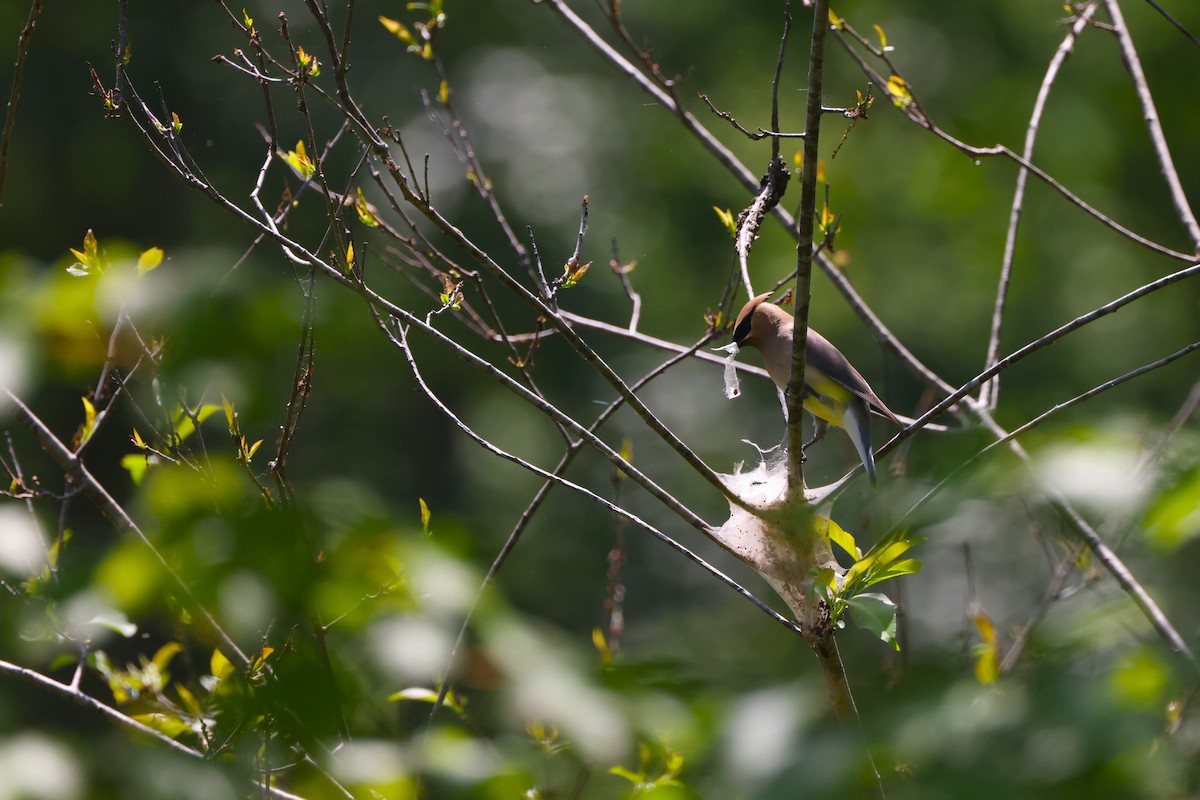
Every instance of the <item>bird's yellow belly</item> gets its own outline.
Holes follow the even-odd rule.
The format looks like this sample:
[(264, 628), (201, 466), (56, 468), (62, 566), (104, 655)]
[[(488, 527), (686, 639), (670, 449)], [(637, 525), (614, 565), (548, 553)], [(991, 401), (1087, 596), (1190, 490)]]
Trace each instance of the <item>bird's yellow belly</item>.
[(805, 410), (817, 417), (837, 427), (845, 428), (843, 420), (847, 404), (853, 395), (846, 388), (828, 378), (822, 373), (806, 369), (806, 382), (811, 390), (803, 404)]

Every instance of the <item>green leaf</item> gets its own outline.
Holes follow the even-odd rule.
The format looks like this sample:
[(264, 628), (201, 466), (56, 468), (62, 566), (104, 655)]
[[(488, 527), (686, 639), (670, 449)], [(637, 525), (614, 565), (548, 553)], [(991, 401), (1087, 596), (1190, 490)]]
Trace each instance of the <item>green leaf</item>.
[(1200, 535), (1200, 468), (1193, 468), (1182, 474), (1176, 483), (1163, 491), (1155, 498), (1145, 516), (1144, 523), (1145, 534), (1152, 545), (1163, 551), (1172, 551)]
[[(179, 442), (184, 441), (194, 433), (196, 428), (191, 416), (185, 413), (184, 409), (181, 405), (176, 407), (173, 420), (174, 426), (173, 431)], [(194, 410), (195, 421), (202, 424), (207, 418), (223, 407), (215, 404), (203, 404)]]
[(883, 641), (891, 644), (898, 651), (900, 647), (896, 636), (897, 632), (896, 609), (895, 605), (885, 594), (865, 593), (845, 600), (849, 609), (851, 617), (857, 626), (874, 634)]
[(140, 484), (144, 478), (149, 466), (153, 464), (157, 464), (159, 460), (157, 456), (140, 453), (134, 453), (125, 455), (121, 458), (120, 463), (121, 467), (128, 471), (135, 485)]
[(609, 774), (623, 778), (636, 785), (641, 784), (644, 780), (645, 776), (639, 773), (632, 772), (632, 771), (619, 765), (609, 767)]
[(184, 720), (177, 715), (158, 712), (134, 715), (130, 718), (172, 738), (191, 732), (191, 726)]
[(202, 717), (203, 710), (199, 702), (195, 696), (187, 687), (180, 683), (176, 683), (174, 688), (180, 700), (182, 706), (187, 713), (195, 717)]

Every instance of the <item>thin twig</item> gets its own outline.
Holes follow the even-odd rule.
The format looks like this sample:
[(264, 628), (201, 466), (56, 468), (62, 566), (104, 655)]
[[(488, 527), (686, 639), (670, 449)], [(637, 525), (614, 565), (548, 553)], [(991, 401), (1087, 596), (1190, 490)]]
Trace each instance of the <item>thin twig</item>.
[(58, 465), (74, 484), (80, 487), (106, 517), (119, 529), (133, 532), (157, 559), (164, 571), (176, 585), (177, 596), (214, 639), (224, 655), (245, 671), (249, 671), (251, 664), (248, 658), (197, 599), (187, 584), (129, 515), (91, 474), (86, 467), (10, 389), (3, 390), (14, 407), (17, 418), (33, 436), (46, 454)]
[(8, 167), (8, 152), (15, 120), (16, 107), (19, 99), (21, 82), (30, 38), (36, 26), (37, 19), (42, 7), (42, 0), (34, 0), (17, 42), (17, 54), (14, 70), (13, 84), (7, 106), (3, 133), (0, 137), (0, 206), (2, 206), (3, 189)]
[(1118, 0), (1104, 0), (1122, 51), (1122, 60), (1134, 83), (1139, 101), (1142, 107), (1142, 117), (1158, 158), (1162, 175), (1167, 185), (1180, 220), (1189, 234), (1196, 255), (1200, 257), (1200, 225), (1191, 207), (1172, 158), (1155, 104), (1135, 46), (1124, 19)]
[[(0, 659), (0, 672), (67, 700), (102, 717), (133, 735), (151, 740), (177, 753), (200, 760), (206, 760), (210, 757), (177, 741), (169, 736), (134, 719), (84, 693), (74, 686), (58, 682), (35, 671)], [(268, 796), (285, 800), (304, 800), (304, 798), (273, 786), (256, 781), (256, 790), (263, 792)]]
[[(999, 356), (1000, 340), (1016, 246), (1017, 232), (1023, 209), (1028, 170), (1023, 166), (1019, 168), (1009, 218), (999, 280), (994, 305), (991, 326), (984, 367), (992, 366)], [(1082, 11), (1054, 54), (1044, 76), (1027, 125), (1022, 157), (1027, 160), (1031, 159), (1041, 120), (1051, 88), (1067, 58), (1071, 54), (1076, 39), (1088, 24), (1096, 12), (1097, 4), (1093, 3)], [(993, 412), (997, 406), (1001, 377), (997, 375), (981, 387), (979, 403)]]

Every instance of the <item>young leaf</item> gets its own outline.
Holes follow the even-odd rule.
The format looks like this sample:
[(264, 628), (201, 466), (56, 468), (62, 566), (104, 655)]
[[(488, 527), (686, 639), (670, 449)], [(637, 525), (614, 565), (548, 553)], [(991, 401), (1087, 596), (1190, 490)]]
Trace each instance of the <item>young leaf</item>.
[(862, 560), (862, 554), (852, 534), (846, 531), (832, 519), (818, 517), (815, 524), (817, 531), (839, 547), (856, 561)]
[(132, 719), (171, 738), (175, 738), (191, 731), (191, 726), (184, 720), (177, 715), (160, 712), (132, 715)]
[(120, 461), (121, 467), (128, 471), (135, 485), (141, 483), (150, 465), (158, 464), (159, 460), (157, 456), (147, 455), (140, 453), (134, 453), (123, 456)]
[(303, 46), (297, 46), (297, 60), (302, 70), (314, 77), (318, 76), (320, 73), (319, 61), (313, 56), (305, 51)]
[(220, 681), (224, 680), (233, 674), (234, 670), (233, 666), (219, 649), (214, 649), (210, 661), (210, 671), (213, 677)]
[(102, 274), (108, 268), (108, 262), (99, 249), (98, 241), (93, 231), (89, 229), (85, 235), (82, 251), (70, 248), (70, 252), (78, 261), (67, 268), (68, 274), (77, 277)]
[(423, 498), (418, 498), (419, 503), (420, 515), (423, 531), (426, 536), (430, 536), (430, 530), (429, 525), (431, 518), (431, 513), (429, 508)]
[(613, 663), (613, 653), (602, 630), (598, 626), (592, 630), (592, 641), (594, 646), (601, 656), (602, 662), (605, 667), (611, 667)]
[(316, 167), (314, 163), (307, 154), (303, 140), (298, 140), (294, 150), (285, 152), (281, 150), (276, 154), (291, 167), (297, 176), (306, 181), (310, 180), (315, 173)]
[(571, 288), (578, 284), (578, 283), (590, 268), (592, 261), (579, 266), (573, 259), (565, 265), (562, 288)]
[(880, 40), (880, 48), (882, 52), (888, 52), (895, 49), (887, 45), (887, 37), (882, 27), (878, 24), (874, 24), (873, 27), (877, 34)]
[(222, 405), (231, 435), (235, 430), (235, 410), (231, 401), (222, 393), (221, 395)]
[(407, 45), (411, 47), (416, 45), (415, 38), (409, 29), (402, 23), (396, 20), (381, 15), (377, 18), (381, 24), (388, 32), (394, 35)]
[(94, 432), (97, 416), (97, 412), (92, 402), (85, 396), (81, 398), (85, 413), (85, 418), (79, 434), (79, 445), (85, 444)]
[(165, 676), (169, 665), (174, 656), (182, 651), (182, 645), (176, 642), (169, 642), (158, 649), (153, 657), (151, 662), (158, 671)]
[(983, 684), (988, 684), (998, 680), (1000, 673), (1000, 647), (994, 624), (988, 616), (977, 604), (973, 604), (969, 613), (983, 641), (974, 645), (972, 649), (976, 657), (974, 670), (977, 680)]
[(722, 209), (713, 205), (713, 209), (716, 213), (721, 223), (733, 238), (737, 235), (737, 225), (735, 217), (729, 209)]
[(141, 253), (136, 264), (137, 274), (142, 275), (160, 265), (164, 257), (164, 252), (161, 248), (155, 247), (151, 247)]
[(359, 221), (366, 226), (376, 228), (380, 226), (378, 219), (376, 218), (364, 196), (361, 188), (357, 188), (354, 205)]
[(889, 77), (886, 85), (886, 89), (891, 97), (895, 106), (899, 108), (905, 108), (913, 103), (913, 97), (909, 89), (905, 80), (899, 75), (894, 74)]
[[(420, 687), (411, 687), (391, 694), (387, 698), (390, 703), (404, 700), (409, 701), (435, 703), (439, 692), (430, 688)], [(461, 699), (452, 691), (447, 691), (446, 695), (443, 700), (444, 705), (458, 713), (463, 713), (466, 703), (466, 699)]]

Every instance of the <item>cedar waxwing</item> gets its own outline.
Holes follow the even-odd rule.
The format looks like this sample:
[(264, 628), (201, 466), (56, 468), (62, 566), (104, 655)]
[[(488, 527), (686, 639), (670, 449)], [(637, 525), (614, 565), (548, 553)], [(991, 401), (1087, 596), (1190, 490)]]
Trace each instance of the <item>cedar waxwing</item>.
[[(870, 442), (869, 415), (872, 410), (901, 425), (896, 416), (876, 395), (865, 380), (840, 351), (810, 327), (807, 337), (804, 408), (816, 418), (817, 432), (808, 445), (820, 438), (827, 423), (846, 430), (857, 451), (873, 486), (877, 484), (875, 464)], [(781, 391), (786, 391), (790, 376), (792, 360), (793, 315), (766, 300), (770, 293), (757, 296), (743, 307), (735, 322), (733, 342), (738, 348), (755, 347), (760, 350), (766, 370)]]

